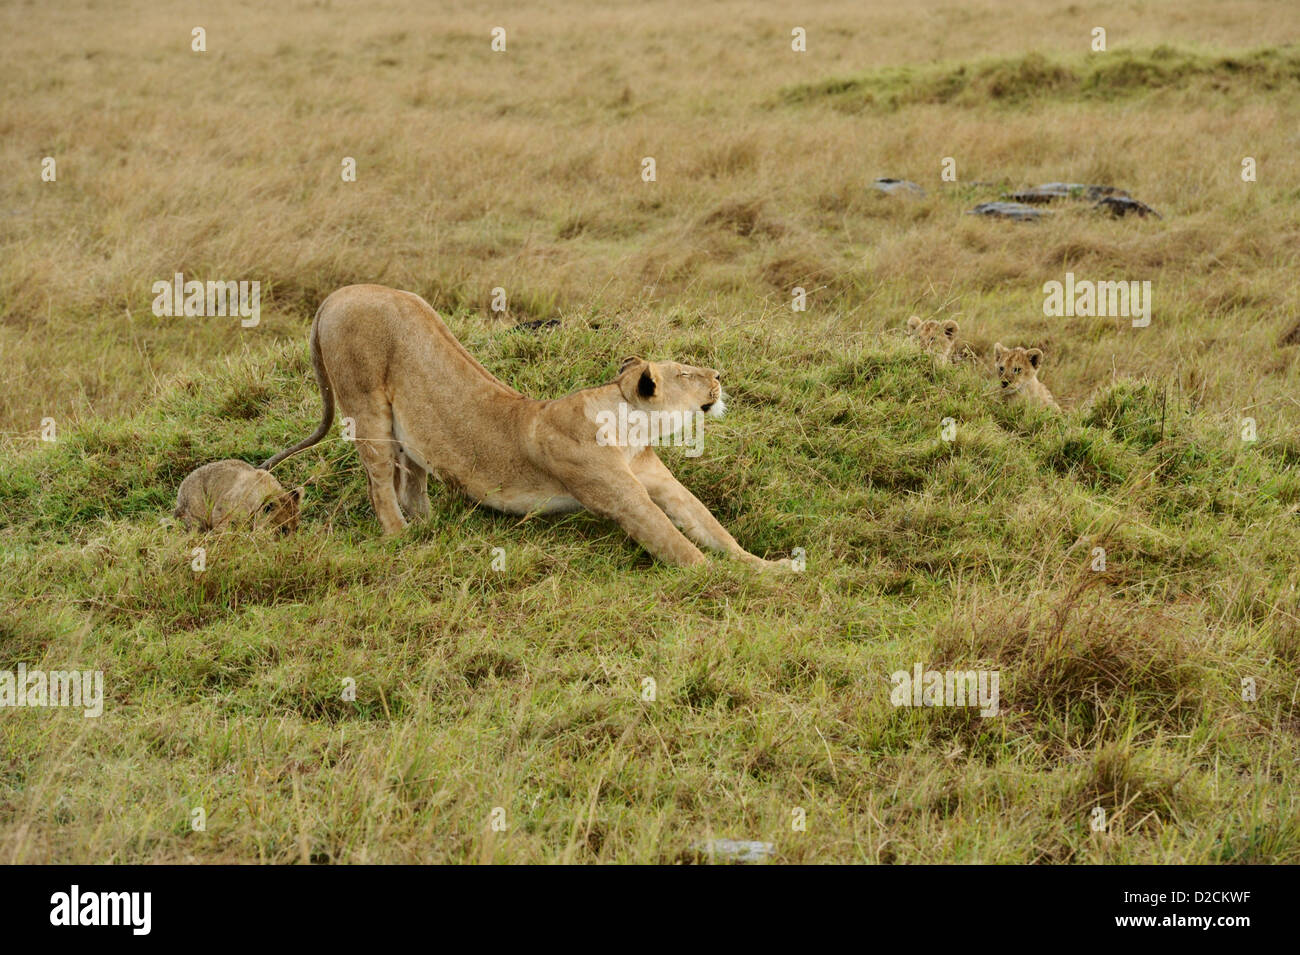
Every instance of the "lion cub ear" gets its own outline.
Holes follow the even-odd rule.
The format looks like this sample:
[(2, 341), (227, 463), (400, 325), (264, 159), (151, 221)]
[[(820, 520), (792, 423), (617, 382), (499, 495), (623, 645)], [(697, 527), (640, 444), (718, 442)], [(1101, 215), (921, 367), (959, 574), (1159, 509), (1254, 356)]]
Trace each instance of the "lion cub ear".
[(907, 322), (907, 326), (909, 333), (915, 333), (922, 323), (918, 316), (913, 315), (908, 318)]
[(949, 339), (954, 338), (959, 329), (958, 323), (953, 320), (946, 320), (943, 324), (944, 333)]
[(999, 360), (1006, 349), (1000, 342), (994, 343), (994, 356), (995, 360)]
[(1026, 351), (1026, 356), (1034, 369), (1039, 369), (1043, 356), (1043, 352), (1037, 348), (1032, 348)]

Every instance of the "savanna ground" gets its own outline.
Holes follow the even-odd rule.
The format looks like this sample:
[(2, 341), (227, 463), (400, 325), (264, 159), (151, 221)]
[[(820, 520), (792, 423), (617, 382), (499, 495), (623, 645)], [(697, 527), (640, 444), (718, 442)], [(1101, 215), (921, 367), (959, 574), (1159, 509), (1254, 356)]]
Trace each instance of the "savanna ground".
[[(1300, 659), (1297, 291), (1300, 7), (1288, 1), (811, 3), (793, 14), (747, 2), (605, 4), (560, 0), (519, 10), (397, 2), (233, 4), (199, 15), (180, 4), (8, 3), (0, 11), (0, 441), (0, 668), (103, 669), (105, 715), (17, 708), (0, 713), (0, 861), (679, 861), (709, 837), (768, 840), (781, 862), (1299, 862)], [(589, 515), (518, 521), (433, 489), (433, 518), (394, 540), (381, 539), (352, 447), (335, 439), (284, 464), (280, 477), (309, 487), (301, 533), (289, 539), (186, 535), (164, 523), (182, 476), (202, 462), (232, 456), (255, 462), (311, 431), (320, 409), (305, 350), (307, 323), (323, 295), (349, 282), (379, 282), (422, 293), (488, 369), (530, 395), (551, 398), (607, 379), (629, 353), (724, 368), (733, 411), (708, 429), (703, 457), (662, 456), (751, 552), (807, 555), (803, 574), (770, 577), (718, 560), (691, 571), (659, 566), (612, 524)], [(1007, 187), (1060, 179), (1125, 187), (1165, 218), (1110, 220), (1073, 205), (1034, 225), (962, 215)], [(890, 673), (913, 667), (1000, 670), (1002, 715), (890, 706)], [(1153, 282), (1153, 320), (1044, 318), (1042, 284), (1065, 275)], [(262, 322), (153, 316), (151, 284), (181, 271), (187, 278), (261, 281)], [(1041, 346), (1063, 416), (996, 403), (986, 355), (997, 342)], [(898, 335), (909, 314), (957, 319), (980, 361), (937, 369)], [(916, 179), (929, 195), (909, 202), (867, 188), (877, 175)], [(507, 52), (490, 52), (490, 28), (507, 27)], [(1089, 51), (1094, 26), (1107, 29), (1108, 53)], [(192, 27), (206, 27), (208, 52), (190, 51)], [(809, 289), (807, 312), (791, 311), (792, 287)], [(790, 51), (792, 27), (807, 29), (807, 53)], [(959, 181), (940, 182), (941, 158), (954, 157)], [(57, 182), (40, 181), (42, 157), (57, 158)], [(511, 330), (516, 323), (555, 318), (557, 329)], [(37, 440), (42, 418), (55, 419), (58, 441)], [(342, 157), (357, 159), (357, 182), (341, 181)], [(508, 313), (489, 308), (496, 286), (508, 290)]]

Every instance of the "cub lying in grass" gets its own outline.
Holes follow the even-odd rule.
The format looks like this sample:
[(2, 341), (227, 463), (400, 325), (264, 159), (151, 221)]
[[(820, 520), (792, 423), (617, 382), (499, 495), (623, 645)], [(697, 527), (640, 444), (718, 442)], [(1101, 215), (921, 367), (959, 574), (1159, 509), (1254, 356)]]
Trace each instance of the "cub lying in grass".
[(937, 320), (922, 320), (917, 316), (910, 316), (907, 323), (907, 334), (918, 342), (923, 350), (943, 361), (950, 361), (959, 327), (957, 322), (950, 319), (941, 322)]
[(314, 434), (267, 460), (264, 469), (322, 440), (331, 427), (336, 405), (355, 422), (355, 444), (366, 472), (370, 499), (385, 534), (396, 534), (430, 511), (426, 480), (431, 473), (486, 506), (515, 515), (587, 509), (612, 519), (659, 560), (684, 567), (705, 561), (698, 544), (757, 567), (791, 569), (790, 561), (769, 561), (747, 552), (660, 460), (647, 437), (629, 438), (624, 444), (602, 440), (602, 419), (657, 415), (676, 432), (687, 415), (720, 416), (725, 408), (719, 373), (713, 369), (628, 357), (613, 380), (554, 400), (529, 399), (493, 376), (462, 346), (427, 301), (412, 293), (374, 285), (355, 285), (335, 291), (320, 306), (310, 331), (310, 355), (324, 406), (320, 423)]
[(244, 461), (228, 459), (203, 465), (188, 475), (181, 484), (173, 516), (181, 520), (188, 529), (207, 531), (245, 522), (257, 530), (274, 530), (284, 534), (297, 528), (301, 488), (286, 492), (278, 480), (267, 471), (255, 468)]
[(1038, 379), (1037, 375), (1043, 359), (1043, 352), (1037, 348), (1008, 348), (999, 343), (994, 344), (994, 358), (1003, 398), (1009, 401), (1018, 399), (1039, 403), (1057, 411), (1061, 410), (1051, 393)]

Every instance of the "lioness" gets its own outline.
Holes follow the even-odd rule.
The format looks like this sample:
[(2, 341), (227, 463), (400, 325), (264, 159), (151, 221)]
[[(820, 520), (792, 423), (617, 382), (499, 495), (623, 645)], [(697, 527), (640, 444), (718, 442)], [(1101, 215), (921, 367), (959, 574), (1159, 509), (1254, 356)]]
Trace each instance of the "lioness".
[(1046, 386), (1038, 380), (1037, 375), (1043, 359), (1043, 352), (1037, 348), (1006, 348), (1000, 343), (994, 343), (994, 356), (1002, 397), (1007, 400), (1021, 399), (1042, 404), (1059, 411), (1059, 406)]
[(173, 516), (181, 521), (188, 529), (207, 531), (246, 521), (257, 529), (268, 529), (286, 533), (297, 529), (301, 489), (286, 491), (274, 476), (241, 460), (227, 459), (203, 465), (189, 474), (181, 483)]
[(725, 408), (718, 371), (637, 357), (625, 359), (615, 380), (553, 400), (531, 400), (494, 377), (458, 342), (431, 306), (416, 294), (375, 285), (354, 285), (332, 292), (318, 309), (310, 331), (310, 353), (323, 404), (321, 423), (311, 436), (266, 461), (265, 469), (320, 441), (330, 429), (336, 405), (355, 422), (355, 442), (367, 474), (369, 496), (385, 534), (394, 534), (429, 511), (427, 477), (430, 472), (479, 502), (508, 513), (527, 514), (587, 509), (611, 518), (658, 559), (685, 567), (705, 560), (696, 543), (760, 567), (789, 567), (789, 561), (768, 561), (746, 552), (699, 501), (673, 477), (648, 443), (599, 443), (597, 415), (632, 411), (722, 414)]
[(951, 319), (941, 322), (937, 320), (923, 320), (914, 315), (908, 318), (907, 333), (917, 341), (923, 349), (941, 360), (951, 360), (954, 345), (959, 327), (957, 322)]

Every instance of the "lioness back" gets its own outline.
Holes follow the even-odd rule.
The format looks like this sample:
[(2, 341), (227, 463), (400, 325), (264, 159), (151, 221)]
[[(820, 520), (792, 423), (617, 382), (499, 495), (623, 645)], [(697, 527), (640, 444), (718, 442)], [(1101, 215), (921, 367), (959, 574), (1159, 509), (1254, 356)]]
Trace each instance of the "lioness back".
[[(379, 460), (392, 451), (478, 500), (505, 510), (516, 510), (499, 496), (503, 482), (512, 486), (521, 482), (529, 490), (548, 488), (558, 495), (562, 490), (531, 467), (525, 417), (535, 409), (521, 394), (492, 375), (464, 348), (429, 304), (413, 293), (372, 285), (357, 285), (335, 291), (321, 306), (315, 329), (322, 363), (342, 415), (353, 418), (362, 461)], [(392, 449), (378, 446), (386, 442), (395, 444)]]

